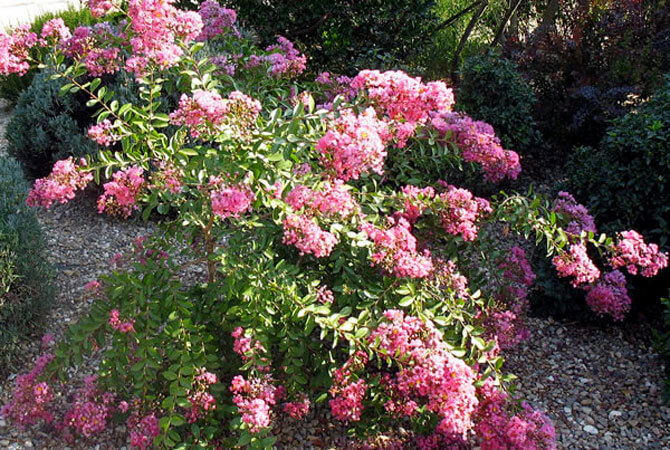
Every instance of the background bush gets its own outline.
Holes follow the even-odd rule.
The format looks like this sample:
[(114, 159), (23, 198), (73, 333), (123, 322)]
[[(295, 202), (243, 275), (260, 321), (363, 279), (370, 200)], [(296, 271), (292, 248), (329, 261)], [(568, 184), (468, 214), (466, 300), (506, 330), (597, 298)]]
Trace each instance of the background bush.
[[(54, 18), (62, 18), (65, 24), (72, 30), (79, 26), (91, 25), (95, 24), (98, 20), (93, 18), (88, 8), (78, 8), (70, 4), (67, 9), (57, 12), (47, 12), (36, 17), (31, 24), (31, 31), (39, 34), (44, 24), (48, 21)], [(29, 86), (38, 70), (32, 68), (26, 75), (22, 76), (15, 74), (11, 74), (8, 76), (0, 76), (0, 98), (7, 100), (10, 104), (15, 105), (18, 101), (21, 92)], [(36, 52), (45, 51), (41, 47), (35, 46), (31, 51), (34, 58)]]
[(27, 193), (29, 188), (20, 166), (15, 160), (0, 156), (0, 375), (12, 369), (12, 362), (16, 356), (22, 336), (36, 328), (52, 298), (53, 291), (50, 281), (50, 269), (47, 264), (45, 252), (46, 244), (44, 236), (33, 211), (26, 204)]
[[(98, 146), (86, 136), (87, 129), (95, 121), (92, 117), (92, 109), (86, 106), (87, 96), (81, 92), (74, 95), (60, 95), (60, 89), (65, 83), (61, 80), (50, 80), (50, 72), (42, 71), (36, 75), (28, 88), (22, 92), (12, 116), (7, 125), (6, 136), (8, 143), (8, 153), (16, 158), (30, 176), (41, 177), (49, 173), (54, 161), (71, 156), (78, 157), (95, 153)], [(119, 100), (124, 102), (131, 101), (136, 91), (133, 81), (124, 73), (116, 76), (110, 85), (110, 89), (117, 93)]]
[(457, 99), (460, 108), (474, 118), (491, 124), (500, 138), (504, 147), (516, 150), (524, 150), (540, 143), (540, 137), (532, 117), (536, 98), (529, 84), (523, 80), (514, 63), (494, 53), (487, 54), (468, 58), (460, 71), (462, 81), (458, 84)]

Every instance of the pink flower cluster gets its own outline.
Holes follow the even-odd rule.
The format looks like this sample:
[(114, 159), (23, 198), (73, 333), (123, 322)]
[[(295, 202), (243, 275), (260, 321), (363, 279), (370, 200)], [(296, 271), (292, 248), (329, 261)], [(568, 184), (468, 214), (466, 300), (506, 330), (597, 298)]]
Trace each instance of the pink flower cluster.
[[(121, 138), (113, 133), (114, 128), (112, 124), (109, 120), (106, 119), (98, 124), (91, 126), (88, 131), (88, 137), (95, 142), (106, 147), (108, 147), (112, 144)], [(91, 76), (97, 76), (96, 74)]]
[(583, 284), (588, 283), (592, 283), (600, 277), (600, 271), (591, 260), (588, 255), (586, 247), (584, 243), (574, 243), (569, 246), (568, 252), (561, 250), (559, 254), (552, 259), (552, 263), (556, 268), (560, 277), (575, 277), (571, 283), (574, 287), (578, 287)]
[(437, 258), (435, 264), (436, 268), (435, 272), (435, 276), (442, 289), (449, 289), (459, 298), (464, 299), (468, 298), (468, 282), (467, 278), (458, 272), (455, 261), (450, 260), (445, 262)]
[(215, 0), (205, 0), (200, 6), (198, 11), (203, 23), (203, 29), (197, 39), (199, 41), (206, 41), (231, 32), (238, 37), (240, 35), (235, 26), (237, 15), (234, 10), (225, 8), (221, 6)]
[(214, 373), (207, 372), (205, 368), (200, 368), (194, 379), (193, 388), (187, 392), (187, 398), (191, 404), (191, 409), (186, 415), (188, 422), (192, 423), (205, 415), (207, 411), (212, 411), (216, 409), (216, 401), (214, 397), (208, 390), (211, 385), (218, 383), (218, 378)]
[[(252, 342), (251, 338), (245, 336), (243, 328), (237, 326), (231, 334), (234, 339), (233, 348), (234, 352), (241, 356), (243, 362), (247, 362), (257, 353), (261, 353), (265, 351), (265, 349), (259, 340)], [(258, 369), (265, 372), (265, 367)], [(268, 361), (263, 357), (259, 358), (264, 361)]]
[(249, 187), (242, 184), (233, 185), (225, 184), (220, 177), (211, 177), (209, 184), (211, 189), (210, 196), (212, 211), (215, 215), (224, 220), (231, 217), (236, 218), (250, 209), (255, 197)]
[(118, 6), (117, 5), (115, 0), (87, 0), (87, 3), (93, 17), (96, 18), (100, 18), (106, 15), (113, 9)]
[(333, 292), (326, 286), (324, 285), (325, 286), (321, 286), (317, 292), (317, 301), (318, 301), (323, 304), (330, 304), (334, 303), (335, 300)]
[(226, 126), (233, 127), (240, 132), (244, 132), (253, 125), (261, 109), (261, 103), (238, 91), (230, 92), (228, 99), (223, 99), (219, 93), (214, 91), (195, 90), (192, 97), (182, 94), (178, 109), (170, 114), (171, 124), (187, 127), (193, 138), (208, 137), (214, 136)]
[(397, 414), (401, 413), (411, 417), (423, 403), (426, 410), (437, 414), (441, 419), (435, 431), (448, 435), (465, 437), (474, 425), (473, 418), (478, 402), (475, 388), (476, 374), (465, 362), (453, 356), (444, 340), (441, 332), (430, 322), (406, 315), (401, 310), (389, 310), (384, 313), (385, 320), (370, 335), (368, 340), (382, 356), (396, 361), (400, 367), (396, 373), (386, 379), (387, 390), (394, 392), (401, 403), (391, 401), (385, 405), (387, 411)]
[(439, 213), (441, 219), (442, 225), (447, 233), (454, 235), (459, 235), (466, 241), (475, 241), (478, 231), (477, 221), (489, 214), (492, 210), (488, 201), (484, 199), (476, 197), (468, 190), (449, 185), (445, 185), (447, 190), (439, 195), (439, 201), (436, 206), (436, 209)]
[(514, 403), (509, 399), (508, 395), (493, 384), (492, 379), (488, 378), (484, 383), (482, 387), (478, 389), (479, 407), (475, 417), (476, 421), (475, 431), (482, 450), (519, 449), (538, 450), (553, 450), (557, 449), (555, 430), (549, 418), (542, 411), (533, 410), (526, 402), (522, 403), (522, 410), (515, 414), (513, 409)]
[(29, 373), (20, 375), (16, 378), (14, 391), (12, 399), (0, 409), (0, 416), (10, 420), (21, 429), (28, 425), (34, 424), (41, 420), (50, 423), (55, 419), (50, 409), (50, 403), (53, 398), (53, 392), (50, 386), (45, 382), (37, 380), (42, 374), (47, 365), (53, 360), (54, 356), (50, 354), (44, 354), (38, 358), (33, 369)]
[(569, 234), (579, 236), (582, 231), (596, 233), (597, 231), (593, 217), (589, 214), (588, 209), (584, 206), (576, 202), (575, 198), (567, 192), (561, 191), (559, 194), (554, 206), (554, 211), (566, 215), (570, 220), (569, 224), (565, 227), (565, 231)]
[(358, 209), (358, 204), (346, 188), (342, 180), (337, 179), (332, 182), (326, 182), (321, 190), (315, 191), (303, 185), (299, 185), (290, 192), (286, 197), (286, 201), (296, 212), (304, 208), (307, 213), (318, 213), (327, 217), (346, 218), (352, 215)]
[(31, 206), (41, 206), (49, 209), (54, 202), (66, 203), (74, 198), (76, 190), (83, 190), (93, 179), (93, 174), (80, 170), (85, 164), (84, 160), (80, 161), (79, 165), (75, 164), (71, 156), (69, 159), (57, 161), (54, 166), (50, 175), (45, 178), (37, 179), (27, 198), (27, 204)]
[(22, 25), (17, 27), (11, 35), (0, 31), (0, 75), (8, 75), (12, 73), (16, 73), (20, 75), (24, 75), (30, 67), (29, 63), (26, 61), (29, 56), (29, 51), (37, 42), (37, 34), (30, 32), (30, 25)]
[(270, 71), (273, 76), (278, 78), (282, 76), (289, 77), (294, 77), (301, 74), (306, 69), (306, 56), (295, 49), (293, 43), (284, 37), (281, 36), (277, 38), (278, 44), (272, 45), (266, 48), (266, 51), (273, 53), (260, 58), (269, 62), (271, 67)]
[(487, 324), (502, 349), (508, 349), (513, 347), (530, 336), (523, 323), (523, 318), (528, 306), (528, 290), (535, 280), (535, 276), (522, 248), (515, 246), (510, 251), (506, 258), (498, 264), (498, 268), (503, 270), (502, 279), (495, 297), (497, 301), (507, 309), (506, 311), (494, 311), (487, 320)]
[(383, 174), (383, 165), (386, 154), (385, 145), (389, 137), (388, 126), (378, 118), (373, 108), (368, 108), (358, 116), (349, 110), (343, 111), (338, 118), (331, 123), (325, 135), (319, 139), (315, 149), (321, 152), (321, 163), (328, 169), (334, 171), (337, 176), (345, 181), (359, 178), (361, 174), (366, 173), (371, 170), (379, 174)]
[(615, 270), (606, 274), (593, 286), (584, 287), (587, 292), (586, 301), (590, 308), (599, 315), (608, 314), (616, 321), (622, 321), (629, 310), (631, 306), (631, 299), (628, 295), (625, 276), (619, 270)]
[(49, 45), (51, 43), (60, 43), (72, 37), (70, 30), (65, 24), (62, 18), (55, 18), (46, 22), (43, 26), (41, 32), (41, 38), (39, 41), (40, 46), (44, 47)]
[(272, 406), (278, 403), (284, 395), (284, 391), (283, 387), (274, 385), (272, 377), (268, 374), (260, 378), (255, 378), (247, 379), (240, 375), (236, 375), (232, 380), (230, 389), (233, 394), (233, 401), (238, 408), (242, 420), (249, 428), (250, 432), (256, 433), (270, 426), (271, 420), (270, 416)]
[(469, 117), (458, 113), (434, 114), (430, 124), (445, 137), (445, 141), (454, 143), (459, 149), (465, 161), (480, 164), (486, 179), (492, 182), (497, 182), (505, 178), (516, 179), (521, 170), (519, 156), (516, 152), (503, 149), (499, 140), (495, 135), (493, 128), (485, 122), (475, 121)]
[(401, 148), (405, 146), (407, 141), (414, 133), (417, 126), (425, 124), (432, 113), (449, 113), (454, 103), (453, 91), (442, 81), (423, 83), (420, 78), (413, 78), (401, 71), (394, 71), (380, 72), (376, 70), (362, 70), (351, 82), (352, 88), (364, 91), (372, 105), (376, 108), (378, 112), (394, 121), (395, 129), (396, 147)]
[(375, 244), (375, 251), (371, 257), (374, 265), (378, 265), (397, 277), (423, 278), (430, 276), (434, 268), (428, 249), (419, 254), (416, 247), (416, 238), (411, 234), (409, 222), (403, 218), (396, 221), (390, 217), (389, 222), (391, 227), (385, 230), (376, 227), (369, 223), (365, 222), (360, 227)]
[(130, 431), (130, 441), (131, 447), (145, 450), (149, 448), (153, 448), (154, 439), (160, 434), (159, 421), (153, 412), (142, 417), (141, 418), (137, 410), (135, 410), (128, 418), (126, 422), (127, 427)]
[(318, 258), (329, 256), (338, 241), (337, 236), (330, 232), (322, 230), (310, 217), (304, 215), (288, 214), (284, 220), (283, 225), (284, 232), (282, 242), (287, 245), (293, 245), (299, 250), (301, 254), (311, 254)]
[(118, 309), (112, 309), (109, 314), (109, 325), (115, 330), (125, 334), (126, 333), (135, 332), (134, 328), (134, 324), (135, 320), (133, 318), (129, 321), (122, 322), (120, 319), (120, 313)]
[(359, 421), (364, 408), (363, 402), (369, 385), (362, 379), (355, 379), (354, 373), (359, 371), (368, 363), (368, 355), (359, 351), (352, 356), (342, 367), (335, 370), (333, 376), (333, 383), (329, 391), (333, 398), (329, 402), (331, 413), (335, 418), (342, 421), (351, 422)]
[(142, 191), (145, 185), (145, 181), (143, 176), (144, 170), (140, 167), (136, 166), (132, 166), (125, 169), (115, 172), (112, 177), (112, 181), (103, 184), (104, 192), (99, 198), (97, 204), (99, 213), (105, 212), (109, 214), (116, 215), (126, 218), (138, 207), (137, 202)]
[(167, 68), (176, 64), (183, 52), (176, 42), (178, 38), (187, 41), (195, 39), (202, 32), (203, 24), (200, 15), (195, 12), (187, 12), (179, 10), (172, 5), (172, 0), (130, 0), (128, 8), (128, 15), (131, 21), (131, 27), (133, 35), (130, 40), (133, 50), (133, 54), (126, 62), (126, 69), (140, 77), (144, 75), (149, 64), (154, 64), (160, 68)]
[(659, 271), (668, 266), (668, 254), (659, 251), (658, 245), (654, 244), (646, 244), (642, 235), (633, 230), (621, 232), (617, 243), (613, 248), (610, 263), (614, 268), (625, 267), (631, 275), (637, 275), (638, 271), (642, 276), (649, 277), (655, 276)]
[(107, 422), (111, 417), (114, 410), (114, 395), (108, 392), (99, 392), (96, 381), (97, 377), (94, 375), (84, 378), (85, 386), (76, 392), (74, 402), (67, 412), (65, 416), (63, 425), (65, 429), (69, 428), (73, 429), (77, 433), (88, 438), (95, 434), (102, 432), (107, 428)]
[(406, 219), (411, 224), (415, 223), (423, 213), (425, 209), (429, 207), (433, 198), (435, 197), (435, 190), (431, 187), (420, 188), (411, 185), (407, 185), (401, 188), (402, 193), (401, 197), (404, 201), (403, 206), (404, 211), (400, 215)]
[(152, 181), (151, 188), (154, 189), (164, 190), (172, 194), (176, 194), (180, 193), (183, 187), (183, 180), (181, 172), (175, 166), (174, 162), (162, 160), (156, 164), (158, 170), (152, 173)]
[(337, 95), (341, 96), (345, 101), (349, 102), (356, 97), (358, 90), (351, 87), (352, 78), (345, 76), (333, 76), (328, 72), (322, 72), (315, 80), (315, 82), (323, 86), (325, 89), (323, 93), (325, 97), (325, 103), (319, 104), (318, 108), (330, 110), (332, 109), (332, 103)]
[(307, 396), (303, 395), (302, 400), (293, 402), (288, 402), (284, 404), (284, 411), (292, 418), (300, 420), (304, 418), (308, 414), (309, 410), (311, 404)]
[(73, 35), (68, 39), (60, 41), (60, 45), (66, 55), (83, 62), (91, 76), (101, 76), (104, 74), (112, 74), (119, 70), (120, 64), (120, 50), (118, 47), (110, 46), (110, 42), (119, 39), (111, 26), (107, 22), (97, 24), (92, 27), (82, 26), (75, 29)]

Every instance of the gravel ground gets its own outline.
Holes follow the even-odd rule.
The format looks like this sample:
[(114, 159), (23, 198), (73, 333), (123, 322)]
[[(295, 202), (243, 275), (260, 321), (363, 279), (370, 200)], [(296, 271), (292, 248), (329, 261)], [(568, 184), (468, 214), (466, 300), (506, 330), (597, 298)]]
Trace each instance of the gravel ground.
[[(619, 328), (604, 329), (589, 325), (531, 318), (528, 325), (532, 338), (508, 356), (507, 370), (518, 375), (518, 391), (534, 405), (547, 411), (552, 418), (556, 427), (560, 447), (568, 449), (637, 449), (670, 448), (670, 409), (661, 404), (663, 369), (660, 360), (644, 342), (625, 336)], [(155, 227), (150, 223), (113, 220), (96, 214), (93, 196), (84, 196), (74, 202), (37, 213), (48, 237), (49, 260), (55, 267), (57, 293), (54, 306), (49, 312), (45, 331), (59, 337), (68, 325), (87, 310), (90, 304), (83, 292), (83, 285), (109, 270), (109, 260), (114, 253), (128, 251), (137, 236), (150, 234)], [(337, 448), (342, 446), (343, 429), (332, 424), (327, 411), (321, 408), (314, 411), (302, 423), (287, 418), (277, 426), (278, 448)], [(67, 448), (44, 430), (18, 431), (0, 419), (0, 449), (62, 449)], [(117, 449), (125, 447), (123, 426), (108, 432), (104, 445), (90, 446), (82, 442), (76, 448)], [(26, 346), (23, 371), (28, 370), (36, 355), (41, 352), (38, 337)], [(0, 403), (7, 401), (16, 373), (0, 381)], [(6, 121), (6, 110), (0, 104), (0, 135)], [(4, 146), (4, 139), (0, 137), (0, 153)]]

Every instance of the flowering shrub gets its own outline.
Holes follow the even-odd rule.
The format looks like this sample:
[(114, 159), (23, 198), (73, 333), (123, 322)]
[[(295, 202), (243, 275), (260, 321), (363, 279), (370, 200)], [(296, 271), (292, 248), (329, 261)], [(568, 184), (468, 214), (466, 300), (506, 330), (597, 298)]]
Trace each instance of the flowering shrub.
[[(89, 314), (69, 330), (49, 365), (17, 386), (16, 398), (3, 409), (9, 418), (32, 417), (31, 410), (54, 412), (50, 421), (65, 434), (92, 439), (113, 415), (126, 420), (132, 446), (269, 447), (274, 443), (271, 427), (280, 413), (301, 419), (314, 404), (325, 403), (335, 418), (363, 435), (371, 422), (387, 428), (401, 421), (411, 421), (423, 446), (479, 444), (483, 447), (556, 448), (550, 420), (506, 392), (509, 379), (501, 374), (500, 347), (510, 347), (524, 335), (514, 330), (523, 311), (523, 294), (534, 277), (521, 250), (505, 256), (493, 227), (501, 221), (512, 231), (544, 239), (561, 275), (576, 277), (573, 284), (596, 283), (597, 273), (586, 248), (643, 267), (668, 263), (650, 244), (635, 253), (604, 236), (562, 231), (574, 217), (544, 199), (515, 195), (487, 200), (440, 180), (398, 188), (399, 180), (387, 178), (388, 156), (422, 144), (445, 148), (455, 167), (463, 159), (478, 163), (489, 181), (516, 176), (521, 168), (516, 153), (501, 148), (489, 125), (474, 125), (490, 139), (463, 141), (443, 125), (452, 119), (453, 94), (443, 82), (426, 83), (401, 72), (363, 71), (349, 83), (350, 98), (329, 94), (329, 84), (293, 82), (303, 60), (284, 39), (279, 46), (260, 51), (235, 32), (215, 35), (222, 47), (238, 49), (222, 56), (237, 61), (234, 80), (207, 59), (196, 59), (203, 23), (211, 19), (211, 3), (203, 17), (177, 10), (169, 1), (130, 0), (125, 21), (108, 44), (121, 49), (114, 67), (134, 73), (140, 85), (140, 104), (117, 104), (98, 78), (86, 78), (87, 64), (79, 57), (65, 69), (59, 43), (45, 62), (100, 106), (97, 122), (120, 140), (124, 152), (109, 150), (103, 141), (97, 157), (77, 166), (68, 160), (35, 186), (30, 203), (45, 205), (67, 200), (89, 175), (104, 186), (98, 212), (126, 217), (139, 209), (146, 218), (154, 210), (165, 215), (159, 235), (137, 241), (134, 254), (115, 259), (116, 270), (91, 288), (96, 299)], [(68, 405), (55, 397), (23, 399), (25, 389), (62, 389), (58, 375), (92, 351), (104, 353), (95, 382)], [(195, 284), (182, 276), (184, 268), (196, 264), (205, 268), (206, 278)], [(173, 111), (156, 98), (177, 91), (182, 98)], [(93, 427), (80, 426), (79, 416), (97, 420)], [(325, 98), (330, 107), (317, 109), (315, 98)], [(65, 183), (63, 190), (41, 188), (51, 184)], [(617, 313), (598, 302), (600, 312)]]

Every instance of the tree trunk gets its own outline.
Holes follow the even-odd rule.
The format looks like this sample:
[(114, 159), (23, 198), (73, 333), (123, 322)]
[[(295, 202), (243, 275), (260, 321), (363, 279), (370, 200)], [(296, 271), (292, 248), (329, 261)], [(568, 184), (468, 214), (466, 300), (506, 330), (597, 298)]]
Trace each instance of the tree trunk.
[(460, 40), (459, 44), (455, 53), (452, 61), (451, 76), (452, 81), (455, 82), (458, 80), (457, 72), (459, 63), (460, 55), (467, 41), (474, 29), (477, 23), (483, 14), (485, 10), (489, 4), (488, 0), (484, 0), (483, 2), (471, 19), (465, 31)]
[(523, 0), (512, 0), (512, 2), (509, 9), (508, 9), (500, 23), (490, 47), (494, 47), (498, 45), (504, 35), (507, 23), (509, 22), (513, 15), (515, 15), (517, 10), (521, 4)]

